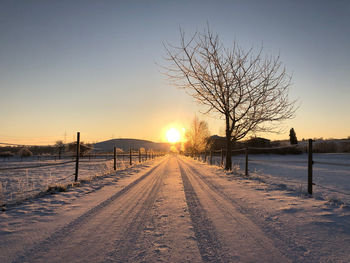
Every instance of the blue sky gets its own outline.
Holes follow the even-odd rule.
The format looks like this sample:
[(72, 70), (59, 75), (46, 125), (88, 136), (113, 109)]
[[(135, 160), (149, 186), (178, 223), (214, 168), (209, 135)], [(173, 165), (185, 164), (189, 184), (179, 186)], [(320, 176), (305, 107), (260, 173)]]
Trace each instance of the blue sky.
[[(299, 99), (300, 107), (294, 119), (284, 123), (287, 130), (293, 126), (299, 138), (330, 137), (340, 138), (350, 136), (350, 14), (350, 1), (145, 1), (13, 1), (0, 1), (0, 124), (0, 141), (28, 143), (49, 143), (59, 139), (72, 140), (76, 131), (80, 131), (84, 141), (98, 141), (115, 137), (129, 137), (159, 141), (163, 140), (165, 128), (172, 126), (187, 126), (195, 114), (208, 121), (211, 133), (220, 133), (224, 126), (224, 122), (197, 113), (202, 109), (182, 90), (175, 89), (160, 72), (159, 64), (165, 65), (163, 42), (178, 43), (180, 25), (187, 34), (203, 29), (208, 21), (213, 31), (218, 33), (226, 47), (236, 41), (246, 48), (263, 46), (266, 54), (281, 55), (281, 59), (289, 72), (293, 74), (290, 96)], [(280, 135), (264, 135), (270, 138), (288, 138), (288, 132)]]

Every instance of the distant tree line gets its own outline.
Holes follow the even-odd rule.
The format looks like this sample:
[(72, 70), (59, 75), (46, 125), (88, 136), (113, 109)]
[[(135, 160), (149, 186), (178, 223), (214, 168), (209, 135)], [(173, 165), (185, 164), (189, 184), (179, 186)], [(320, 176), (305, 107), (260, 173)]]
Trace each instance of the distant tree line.
[[(231, 149), (234, 150), (243, 149), (250, 146), (250, 153), (257, 154), (263, 154), (267, 153), (278, 154), (299, 154), (307, 152), (307, 141), (303, 140), (299, 144), (294, 128), (291, 128), (289, 134), (289, 141), (270, 141), (269, 139), (258, 137), (251, 137), (250, 139), (242, 141), (231, 141)], [(195, 117), (192, 122), (190, 128), (186, 134), (187, 141), (184, 148), (186, 154), (191, 155), (196, 155), (204, 153), (204, 152), (226, 150), (226, 138), (215, 135), (211, 136), (210, 135), (207, 123)], [(329, 139), (331, 140), (314, 139), (313, 152), (318, 153), (350, 153), (350, 138), (348, 139), (339, 140)], [(232, 155), (241, 154), (241, 152), (234, 152), (233, 150)], [(260, 149), (253, 149), (258, 148)], [(268, 149), (273, 148), (275, 149)]]
[[(61, 141), (57, 141), (55, 145), (41, 146), (8, 146), (0, 147), (0, 157), (13, 157), (11, 156), (28, 157), (34, 155), (57, 155), (59, 156), (65, 154), (74, 154), (76, 151), (76, 142), (65, 144)], [(81, 156), (87, 155), (93, 148), (92, 144), (86, 144), (83, 142), (81, 142), (80, 147), (80, 152)]]

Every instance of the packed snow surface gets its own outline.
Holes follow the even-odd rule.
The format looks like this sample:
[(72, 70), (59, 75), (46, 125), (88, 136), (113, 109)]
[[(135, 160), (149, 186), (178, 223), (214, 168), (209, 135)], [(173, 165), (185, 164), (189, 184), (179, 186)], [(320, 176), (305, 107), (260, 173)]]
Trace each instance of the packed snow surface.
[(350, 255), (350, 207), (343, 203), (331, 202), (327, 199), (310, 197), (295, 189), (282, 187), (254, 176), (244, 177), (239, 170), (227, 174), (222, 168), (177, 155), (170, 155), (101, 176), (68, 191), (29, 200), (0, 212), (0, 262), (303, 262), (348, 262)]

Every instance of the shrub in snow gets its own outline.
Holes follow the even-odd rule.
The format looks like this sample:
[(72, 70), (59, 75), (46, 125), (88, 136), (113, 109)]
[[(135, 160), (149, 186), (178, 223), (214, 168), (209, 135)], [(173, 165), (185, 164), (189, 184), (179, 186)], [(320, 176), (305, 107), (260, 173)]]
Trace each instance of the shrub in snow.
[(19, 156), (22, 157), (29, 157), (33, 155), (33, 153), (27, 148), (21, 148), (18, 153)]
[[(86, 156), (92, 149), (92, 145), (88, 144), (84, 144), (83, 142), (80, 142), (80, 156)], [(71, 142), (73, 143), (68, 144), (68, 151), (75, 153), (76, 153), (77, 143), (75, 142)]]

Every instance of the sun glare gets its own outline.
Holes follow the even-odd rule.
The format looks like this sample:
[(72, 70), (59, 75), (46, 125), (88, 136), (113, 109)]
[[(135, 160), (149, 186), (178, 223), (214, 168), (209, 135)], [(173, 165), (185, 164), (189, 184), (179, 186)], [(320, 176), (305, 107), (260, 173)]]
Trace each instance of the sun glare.
[(175, 143), (179, 142), (181, 137), (180, 132), (176, 129), (174, 128), (170, 128), (166, 133), (166, 137), (167, 141), (171, 143)]

